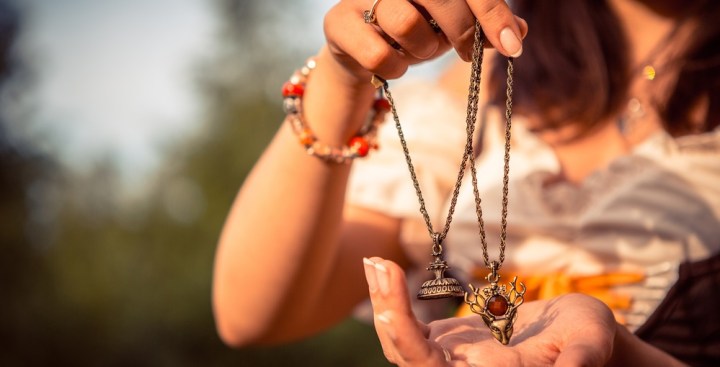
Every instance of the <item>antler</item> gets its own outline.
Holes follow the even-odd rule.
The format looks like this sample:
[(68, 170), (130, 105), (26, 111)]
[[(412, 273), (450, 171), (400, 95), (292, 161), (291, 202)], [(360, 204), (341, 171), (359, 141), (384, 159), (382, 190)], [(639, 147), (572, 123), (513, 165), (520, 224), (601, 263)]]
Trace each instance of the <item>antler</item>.
[[(472, 284), (468, 284), (472, 292), (472, 297), (470, 297), (471, 294), (465, 291), (464, 302), (470, 306), (471, 311), (477, 314), (484, 315), (485, 311), (484, 305), (487, 298), (483, 294), (483, 289), (479, 288), (475, 288)], [(478, 302), (478, 298), (482, 300), (482, 302)]]
[(523, 287), (521, 291), (517, 286), (517, 275), (509, 284), (512, 286), (508, 294), (508, 298), (510, 305), (511, 310), (515, 309), (524, 303), (524, 295), (527, 289), (525, 285), (521, 281), (520, 286)]

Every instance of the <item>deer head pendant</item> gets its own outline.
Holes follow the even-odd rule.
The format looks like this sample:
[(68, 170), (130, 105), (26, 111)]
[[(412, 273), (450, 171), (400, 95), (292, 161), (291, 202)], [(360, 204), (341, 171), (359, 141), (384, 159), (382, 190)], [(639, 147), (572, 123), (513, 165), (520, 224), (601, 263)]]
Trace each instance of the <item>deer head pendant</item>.
[(507, 345), (513, 333), (513, 326), (517, 316), (517, 308), (522, 304), (524, 300), (523, 296), (526, 291), (526, 287), (523, 283), (519, 283), (520, 289), (517, 285), (517, 276), (508, 284), (512, 287), (508, 290), (506, 285), (499, 286), (497, 282), (500, 278), (495, 271), (488, 275), (489, 286), (482, 288), (474, 288), (472, 284), (469, 285), (473, 293), (465, 292), (464, 300), (470, 307), (471, 311), (481, 316), (486, 325), (488, 326), (493, 336), (503, 345)]

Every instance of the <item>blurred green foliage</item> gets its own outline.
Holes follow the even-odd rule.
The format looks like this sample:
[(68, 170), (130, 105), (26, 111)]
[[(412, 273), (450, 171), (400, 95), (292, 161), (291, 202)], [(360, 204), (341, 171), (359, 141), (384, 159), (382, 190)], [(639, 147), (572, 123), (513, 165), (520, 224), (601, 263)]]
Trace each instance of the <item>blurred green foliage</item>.
[[(217, 56), (198, 65), (198, 90), (206, 104), (203, 133), (167, 148), (166, 165), (142, 191), (129, 194), (120, 186), (114, 162), (110, 158), (82, 177), (67, 171), (29, 146), (17, 147), (6, 140), (0, 123), (0, 322), (0, 366), (88, 365), (93, 366), (231, 366), (378, 366), (386, 364), (371, 326), (350, 320), (321, 336), (288, 346), (231, 350), (222, 344), (215, 333), (210, 300), (213, 255), (219, 232), (237, 189), (282, 120), (279, 97), (265, 92), (267, 86), (278, 86), (309, 51), (280, 46), (278, 25), (288, 13), (301, 14), (302, 2), (286, 0), (270, 2), (239, 0), (216, 0), (221, 29)], [(15, 12), (9, 28), (3, 30), (2, 65), (12, 58), (11, 46), (22, 22)], [(3, 81), (10, 77), (10, 67), (3, 69)], [(12, 10), (3, 4), (3, 13)]]

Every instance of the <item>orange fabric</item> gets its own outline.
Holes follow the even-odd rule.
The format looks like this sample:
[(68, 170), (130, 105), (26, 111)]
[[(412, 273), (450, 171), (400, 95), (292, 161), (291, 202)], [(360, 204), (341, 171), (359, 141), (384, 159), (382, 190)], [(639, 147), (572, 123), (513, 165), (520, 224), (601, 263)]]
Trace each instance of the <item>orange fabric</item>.
[[(618, 322), (624, 323), (624, 319), (617, 311), (630, 309), (631, 303), (631, 297), (627, 295), (622, 295), (612, 292), (611, 287), (641, 282), (645, 275), (637, 273), (623, 273), (617, 272), (590, 276), (574, 276), (558, 273), (525, 277), (518, 276), (518, 282), (522, 282), (526, 286), (525, 301), (549, 299), (561, 295), (571, 293), (581, 293), (592, 296), (602, 301), (612, 309)], [(467, 316), (473, 314), (468, 305), (464, 304), (457, 311), (456, 316)], [(474, 272), (476, 279), (483, 279), (485, 270), (481, 269)], [(505, 276), (511, 280), (515, 275)]]

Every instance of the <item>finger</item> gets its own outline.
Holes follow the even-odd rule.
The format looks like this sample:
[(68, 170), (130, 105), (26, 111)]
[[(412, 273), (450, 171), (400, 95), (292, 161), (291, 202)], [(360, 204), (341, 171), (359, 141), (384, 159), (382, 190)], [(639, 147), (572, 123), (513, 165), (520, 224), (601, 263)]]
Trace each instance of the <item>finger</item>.
[(375, 325), (388, 334), (395, 356), (405, 364), (414, 365), (443, 366), (449, 360), (438, 343), (430, 341), (425, 337), (423, 328), (419, 327), (418, 322), (411, 309), (404, 272), (398, 265), (392, 262), (378, 258), (371, 259), (375, 264), (378, 292), (371, 293), (371, 300), (375, 311), (379, 315), (375, 318), (381, 322)]
[(497, 50), (506, 56), (519, 57), (522, 52), (522, 36), (521, 27), (509, 7), (504, 0), (488, 0), (484, 1), (469, 1), (468, 4), (471, 10), (480, 23), (486, 38)]
[(433, 56), (440, 47), (442, 36), (434, 32), (432, 28), (428, 22), (418, 9), (406, 0), (383, 0), (377, 7), (376, 15), (378, 25), (382, 31), (399, 44), (404, 51), (417, 58), (422, 59), (427, 59)]
[(423, 7), (430, 17), (436, 21), (443, 33), (461, 58), (466, 61), (470, 61), (472, 53), (472, 48), (474, 41), (474, 28), (475, 18), (467, 4), (466, 0), (415, 0), (416, 3)]
[(361, 11), (352, 6), (351, 2), (341, 1), (327, 13), (324, 22), (324, 29), (329, 48), (335, 57), (344, 64), (361, 68), (386, 79), (394, 79), (404, 75), (413, 59), (392, 48), (380, 34), (370, 25), (366, 24), (361, 16)]
[[(399, 363), (393, 341), (396, 337), (393, 330), (389, 327), (389, 318), (375, 309), (375, 305), (373, 303), (373, 320), (375, 327), (376, 333), (381, 344), (386, 359), (392, 363)], [(369, 293), (371, 297), (371, 301), (377, 298), (376, 294), (379, 292), (378, 282), (376, 272), (375, 263), (367, 258), (363, 258), (363, 262), (366, 279), (368, 285)]]

